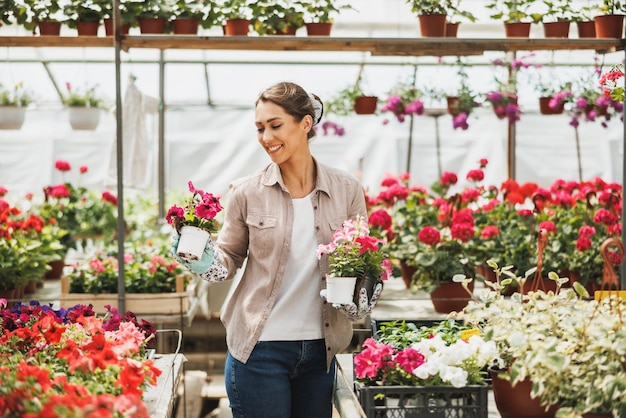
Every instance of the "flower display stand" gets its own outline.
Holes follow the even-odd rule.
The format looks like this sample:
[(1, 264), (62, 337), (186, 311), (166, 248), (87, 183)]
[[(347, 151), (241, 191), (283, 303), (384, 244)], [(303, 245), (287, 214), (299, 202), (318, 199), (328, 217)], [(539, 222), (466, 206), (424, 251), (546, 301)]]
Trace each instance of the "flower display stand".
[[(198, 276), (191, 276), (179, 275), (176, 279), (176, 292), (170, 293), (127, 293), (125, 296), (125, 305), (126, 311), (130, 311), (138, 315), (174, 315), (185, 314), (190, 308), (192, 299), (198, 296), (200, 280)], [(101, 294), (69, 293), (69, 277), (61, 277), (61, 285), (60, 304), (62, 308), (68, 308), (77, 304), (92, 304), (96, 313), (106, 313), (104, 305), (109, 305), (114, 308), (118, 308), (118, 294)], [(185, 287), (185, 277), (193, 277), (192, 281)]]
[[(398, 418), (402, 417), (457, 418), (467, 417), (488, 418), (488, 386), (470, 386), (459, 388), (448, 386), (365, 386), (355, 381), (355, 391), (360, 403), (368, 418)], [(396, 398), (399, 402), (391, 404), (384, 401), (389, 398)]]

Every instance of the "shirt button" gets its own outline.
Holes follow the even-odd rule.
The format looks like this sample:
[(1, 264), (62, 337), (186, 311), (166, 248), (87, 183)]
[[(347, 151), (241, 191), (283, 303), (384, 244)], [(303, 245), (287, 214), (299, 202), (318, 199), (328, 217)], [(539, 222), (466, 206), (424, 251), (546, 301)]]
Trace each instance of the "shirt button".
[(320, 227), (319, 229), (319, 226), (317, 226), (315, 227), (316, 231), (319, 231)]
[(261, 221), (260, 223), (259, 221), (259, 226), (263, 226), (264, 224), (265, 223)]
[(329, 327), (329, 323), (325, 323), (325, 327)]
[(316, 210), (319, 208), (316, 206), (313, 207), (315, 211)]

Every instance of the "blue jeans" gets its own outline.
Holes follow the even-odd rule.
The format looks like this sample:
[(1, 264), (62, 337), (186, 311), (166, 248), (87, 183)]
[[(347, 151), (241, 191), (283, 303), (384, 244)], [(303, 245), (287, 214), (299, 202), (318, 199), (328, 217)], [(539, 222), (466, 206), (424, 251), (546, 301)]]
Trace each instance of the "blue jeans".
[(332, 414), (332, 402), (336, 365), (334, 359), (328, 374), (326, 364), (326, 351), (325, 340), (293, 341), (262, 341), (257, 344), (246, 364), (241, 363), (228, 353), (225, 366), (225, 383), (233, 418), (330, 418)]

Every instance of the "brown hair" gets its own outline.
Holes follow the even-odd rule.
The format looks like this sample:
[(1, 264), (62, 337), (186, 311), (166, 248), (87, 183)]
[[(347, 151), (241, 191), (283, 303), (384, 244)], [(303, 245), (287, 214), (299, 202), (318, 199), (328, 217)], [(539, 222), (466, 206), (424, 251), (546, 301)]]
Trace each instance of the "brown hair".
[[(265, 102), (269, 101), (283, 108), (287, 114), (291, 115), (299, 123), (306, 115), (310, 115), (313, 120), (313, 126), (320, 122), (321, 115), (317, 119), (315, 113), (315, 108), (311, 98), (304, 88), (292, 82), (279, 82), (267, 88), (260, 94), (255, 103), (255, 107), (260, 102)], [(308, 139), (312, 138), (317, 134), (313, 128), (308, 133)], [(323, 110), (323, 105), (321, 100), (317, 95), (312, 95), (322, 108)]]

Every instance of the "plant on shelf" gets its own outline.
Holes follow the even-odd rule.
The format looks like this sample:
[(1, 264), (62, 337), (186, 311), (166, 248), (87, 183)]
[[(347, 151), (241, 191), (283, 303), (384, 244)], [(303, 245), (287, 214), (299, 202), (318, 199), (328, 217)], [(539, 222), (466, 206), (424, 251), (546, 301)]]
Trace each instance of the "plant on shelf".
[[(137, 20), (142, 11), (142, 2), (131, 0), (121, 0), (119, 3), (120, 16), (122, 25), (128, 25), (133, 27), (137, 26)], [(113, 19), (113, 11), (112, 7), (113, 3), (105, 0), (101, 4), (103, 11), (103, 19)]]
[(288, 2), (284, 0), (260, 0), (250, 4), (253, 16), (251, 21), (253, 29), (260, 35), (293, 34), (289, 31), (294, 31), (303, 26), (304, 22), (305, 9), (297, 2)]
[(533, 18), (533, 8), (532, 6), (537, 4), (536, 0), (491, 0), (484, 6), (489, 10), (491, 19), (496, 20), (500, 20), (505, 23), (522, 22), (530, 22), (537, 17)]
[(601, 13), (605, 15), (609, 15), (624, 14), (626, 11), (626, 5), (623, 1), (619, 0), (602, 0), (602, 1), (598, 8)]
[(14, 85), (12, 89), (5, 88), (1, 82), (0, 85), (0, 106), (25, 107), (29, 105), (33, 101), (32, 97), (32, 93), (24, 87), (23, 82), (19, 82)]
[(239, 19), (250, 20), (252, 17), (251, 1), (247, 0), (218, 0), (213, 3), (212, 8), (222, 19), (222, 24), (224, 24), (226, 20), (235, 19)]
[(451, 0), (446, 0), (442, 1), (438, 0), (406, 0), (406, 2), (410, 4), (412, 12), (419, 16), (419, 15), (423, 15), (440, 14), (447, 15), (449, 10), (451, 7)]
[(568, 22), (572, 21), (574, 12), (571, 0), (543, 0), (542, 2), (544, 7), (538, 15), (541, 22)]
[(572, 8), (571, 19), (572, 22), (593, 22), (594, 17), (597, 13), (600, 7), (598, 3), (587, 0), (586, 4), (583, 4)]
[(137, 16), (137, 20), (142, 19), (163, 19), (167, 21), (172, 17), (173, 13), (173, 6), (172, 2), (165, 2), (161, 0), (146, 0), (139, 2), (140, 7), (136, 9), (139, 14)]
[(24, 8), (20, 13), (18, 20), (21, 21), (24, 27), (29, 30), (34, 30), (37, 26), (38, 22), (62, 22), (64, 18), (62, 6), (60, 0), (23, 0)]
[(29, 305), (15, 304), (10, 310), (6, 305), (6, 300), (0, 300), (0, 355), (3, 359), (3, 365), (0, 369), (0, 397), (3, 401), (0, 405), (0, 415), (5, 416), (87, 416), (96, 414), (106, 416), (132, 416), (136, 418), (148, 418), (150, 414), (146, 402), (141, 398), (149, 385), (155, 385), (162, 371), (145, 355), (156, 334), (156, 329), (152, 323), (138, 319), (131, 311), (121, 315), (116, 309), (109, 309), (106, 316), (97, 316), (91, 306), (77, 305), (68, 309), (54, 310), (51, 305), (42, 305), (37, 301), (32, 301)]
[(334, 23), (334, 16), (338, 14), (343, 10), (355, 10), (353, 6), (347, 3), (338, 3), (337, 0), (310, 0), (298, 2), (304, 7), (305, 13), (304, 18), (307, 23)]
[(464, 19), (470, 22), (476, 22), (477, 18), (475, 15), (468, 11), (461, 8), (462, 0), (449, 0), (448, 5), (447, 18), (447, 22), (453, 24), (460, 23), (461, 20)]
[(101, 0), (68, 0), (63, 7), (63, 12), (67, 18), (65, 22), (69, 28), (77, 28), (77, 22), (100, 22), (105, 16), (105, 5), (109, 2)]
[(209, 23), (212, 27), (216, 20), (216, 16), (210, 16), (212, 9), (212, 4), (207, 0), (200, 1), (192, 0), (176, 0), (171, 3), (172, 9), (172, 15), (177, 19), (197, 19), (208, 28)]

